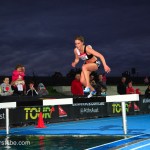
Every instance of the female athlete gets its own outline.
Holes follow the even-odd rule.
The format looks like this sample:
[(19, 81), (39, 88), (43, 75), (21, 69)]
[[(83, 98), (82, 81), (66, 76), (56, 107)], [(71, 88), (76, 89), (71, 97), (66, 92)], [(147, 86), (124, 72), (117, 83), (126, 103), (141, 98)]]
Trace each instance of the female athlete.
[(91, 96), (96, 95), (96, 93), (95, 89), (91, 86), (89, 77), (90, 77), (91, 72), (98, 70), (98, 69), (100, 66), (100, 61), (98, 59), (99, 57), (103, 65), (105, 72), (109, 73), (111, 69), (109, 68), (111, 67), (107, 66), (105, 59), (103, 56), (103, 55), (96, 51), (89, 45), (86, 46), (84, 43), (84, 37), (80, 36), (77, 36), (75, 39), (75, 46), (74, 50), (75, 58), (74, 62), (72, 62), (72, 67), (75, 67), (79, 61), (79, 58), (83, 60), (84, 62), (83, 67), (82, 65), (82, 70), (81, 75), (80, 82), (85, 86), (84, 93), (91, 93), (88, 96), (88, 98), (93, 97)]

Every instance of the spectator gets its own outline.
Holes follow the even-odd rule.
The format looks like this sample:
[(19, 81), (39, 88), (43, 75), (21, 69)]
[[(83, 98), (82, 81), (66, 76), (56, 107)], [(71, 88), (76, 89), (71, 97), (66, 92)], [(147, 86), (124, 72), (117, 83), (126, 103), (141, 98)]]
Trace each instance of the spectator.
[(145, 92), (145, 96), (146, 98), (150, 98), (150, 84), (149, 84)]
[(96, 89), (95, 87), (97, 94), (97, 95), (106, 96), (106, 93), (107, 89), (103, 82), (103, 76), (101, 73), (98, 77), (98, 82), (96, 84)]
[[(128, 85), (126, 89), (126, 93), (129, 94), (135, 94), (136, 92), (137, 91), (133, 88), (132, 81), (129, 81)], [(140, 110), (137, 104), (136, 103), (136, 102), (133, 103), (134, 105), (134, 111), (139, 111)], [(132, 103), (130, 101), (129, 104), (129, 109), (132, 108)], [(138, 93), (137, 92), (137, 94), (138, 94)]]
[(101, 91), (100, 95), (102, 96), (106, 96), (107, 95), (106, 90), (107, 92), (107, 89), (105, 85), (101, 85), (100, 93)]
[(126, 94), (126, 77), (122, 77), (121, 80), (121, 81), (117, 86), (117, 90), (118, 94), (122, 94), (120, 95), (125, 94)]
[(139, 88), (135, 89), (134, 89), (132, 85), (132, 81), (131, 80), (128, 84), (128, 86), (126, 90), (126, 93), (129, 94), (141, 94), (141, 92)]
[(101, 74), (99, 74), (98, 78), (98, 82), (99, 82), (103, 84), (103, 75)]
[(0, 86), (0, 95), (3, 96), (9, 96), (13, 94), (13, 91), (10, 84), (9, 83), (9, 78), (7, 77), (5, 77), (2, 84)]
[(106, 73), (103, 73), (102, 78), (103, 85), (107, 86), (106, 85), (107, 79), (106, 77)]
[(31, 81), (29, 84), (29, 89), (27, 91), (26, 95), (31, 96), (37, 96), (38, 94), (38, 93), (35, 88), (34, 86), (34, 82)]
[(149, 80), (147, 76), (146, 76), (144, 80), (144, 84), (147, 85), (149, 84)]
[(83, 95), (83, 90), (82, 85), (80, 81), (80, 74), (78, 73), (75, 75), (75, 79), (72, 81), (71, 86), (71, 91), (73, 95)]
[(132, 81), (129, 81), (128, 85), (126, 89), (126, 94), (134, 94), (135, 93), (135, 89), (133, 88)]
[(21, 95), (23, 94), (23, 90), (24, 92), (26, 88), (25, 83), (24, 77), (25, 75), (25, 69), (22, 65), (18, 64), (20, 65), (17, 65), (15, 70), (13, 71), (12, 76), (12, 80), (11, 84), (13, 88), (15, 93)]
[(94, 75), (91, 74), (90, 77), (90, 84), (95, 88), (96, 87), (96, 83), (94, 79)]
[(135, 91), (135, 93), (141, 95), (141, 92), (139, 88), (138, 87)]
[(38, 86), (38, 95), (41, 96), (45, 96), (49, 95), (49, 93), (43, 83), (39, 83)]

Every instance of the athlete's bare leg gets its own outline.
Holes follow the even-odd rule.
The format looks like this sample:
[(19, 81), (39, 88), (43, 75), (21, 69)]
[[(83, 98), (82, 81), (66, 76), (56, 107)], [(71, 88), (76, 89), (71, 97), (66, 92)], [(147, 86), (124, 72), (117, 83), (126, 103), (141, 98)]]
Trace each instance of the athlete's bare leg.
[[(87, 88), (88, 86), (91, 90), (92, 91), (95, 89), (91, 86), (90, 82), (90, 78), (89, 80), (90, 76), (89, 78), (91, 72), (94, 71), (96, 71), (98, 68), (96, 64), (94, 63), (88, 63), (90, 64), (85, 64), (82, 66), (82, 70), (83, 74), (82, 77), (84, 74), (83, 82), (84, 86), (85, 84)], [(85, 82), (84, 80), (85, 78)]]
[[(81, 72), (81, 76), (80, 81), (82, 84), (82, 86), (83, 84), (86, 88), (87, 86), (84, 74), (85, 73)], [(95, 89), (90, 85), (89, 87), (91, 90), (92, 91)], [(90, 71), (87, 72), (90, 76), (91, 72)]]
[(82, 85), (86, 87), (87, 86), (86, 81), (84, 75), (83, 71), (82, 73), (81, 71), (80, 83), (81, 81)]

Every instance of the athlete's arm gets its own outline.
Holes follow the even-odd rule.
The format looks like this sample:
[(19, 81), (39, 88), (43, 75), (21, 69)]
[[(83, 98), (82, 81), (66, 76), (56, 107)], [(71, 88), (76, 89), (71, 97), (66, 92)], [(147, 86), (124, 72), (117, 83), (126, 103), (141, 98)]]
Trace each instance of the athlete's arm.
[(87, 53), (92, 54), (97, 57), (99, 57), (103, 65), (104, 69), (107, 73), (111, 71), (110, 70), (109, 66), (107, 66), (104, 56), (100, 53), (96, 51), (88, 46), (86, 49)]
[(77, 54), (76, 49), (74, 49), (75, 59), (73, 63), (72, 61), (72, 67), (75, 67), (78, 63), (79, 62), (79, 58)]

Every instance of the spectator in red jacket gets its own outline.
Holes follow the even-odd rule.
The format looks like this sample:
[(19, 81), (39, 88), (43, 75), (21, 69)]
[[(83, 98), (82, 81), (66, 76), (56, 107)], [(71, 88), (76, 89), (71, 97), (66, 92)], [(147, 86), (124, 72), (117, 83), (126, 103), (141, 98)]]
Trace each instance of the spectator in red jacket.
[(135, 93), (135, 89), (133, 87), (132, 82), (131, 80), (128, 84), (127, 88), (126, 89), (126, 94), (134, 94)]
[(71, 86), (71, 91), (73, 95), (83, 95), (83, 90), (82, 85), (80, 81), (80, 74), (78, 73), (75, 75), (75, 79), (72, 81)]
[[(127, 88), (126, 89), (126, 94), (140, 94), (137, 92), (140, 92), (140, 90), (135, 90), (133, 87), (132, 82), (131, 80), (128, 84)], [(135, 111), (139, 111), (140, 110), (137, 104), (135, 103), (137, 102), (133, 102), (134, 110)], [(133, 103), (129, 102), (129, 107), (128, 105), (129, 109), (132, 108), (132, 104)]]
[(141, 92), (139, 88), (135, 89), (133, 87), (132, 82), (131, 80), (128, 84), (128, 87), (126, 89), (126, 94), (141, 94)]
[(137, 94), (141, 95), (142, 94), (139, 88), (137, 88), (135, 92)]

